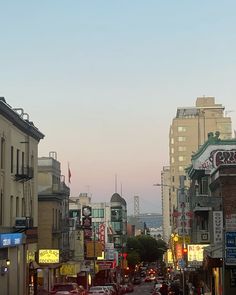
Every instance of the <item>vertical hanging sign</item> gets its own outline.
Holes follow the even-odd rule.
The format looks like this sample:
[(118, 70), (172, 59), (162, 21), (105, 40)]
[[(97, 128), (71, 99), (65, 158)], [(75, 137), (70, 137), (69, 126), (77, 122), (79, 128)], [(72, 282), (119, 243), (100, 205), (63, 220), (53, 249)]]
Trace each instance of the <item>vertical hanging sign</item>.
[(223, 215), (222, 211), (214, 211), (213, 214), (213, 229), (214, 243), (217, 244), (224, 242), (223, 241)]

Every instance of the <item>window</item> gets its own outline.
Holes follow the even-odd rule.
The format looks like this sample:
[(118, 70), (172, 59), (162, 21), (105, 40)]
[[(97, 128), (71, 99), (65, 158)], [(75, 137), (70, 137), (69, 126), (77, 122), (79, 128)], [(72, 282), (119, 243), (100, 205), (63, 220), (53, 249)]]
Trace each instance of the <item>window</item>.
[(23, 151), (22, 154), (22, 169), (21, 167), (22, 171), (22, 175), (24, 172), (24, 165), (25, 159), (24, 158), (25, 156)]
[(174, 154), (174, 148), (171, 148), (171, 153)]
[(171, 157), (171, 163), (172, 165), (175, 161), (174, 162), (174, 157)]
[(92, 217), (97, 218), (104, 218), (104, 209), (93, 209), (92, 212)]
[(208, 195), (208, 177), (206, 176), (207, 177), (203, 177), (201, 180), (201, 182), (200, 193), (204, 195)]
[(53, 230), (55, 227), (55, 223), (54, 212), (54, 208), (52, 208), (52, 226)]
[(19, 149), (17, 149), (16, 160), (16, 174), (19, 174), (19, 153), (20, 153)]
[(186, 160), (187, 159), (183, 156), (179, 156), (178, 158), (179, 162), (182, 162)]
[(12, 145), (11, 148), (11, 173), (13, 173), (13, 168), (14, 162), (13, 164), (14, 158), (14, 149)]
[(181, 142), (185, 142), (186, 141), (186, 137), (184, 137), (180, 136), (179, 138), (178, 136), (178, 141)]
[(179, 146), (178, 149), (179, 152), (183, 152), (186, 151), (186, 146)]
[(22, 209), (21, 207), (22, 211), (22, 216), (25, 216), (25, 200), (26, 199), (22, 198)]
[(3, 193), (1, 189), (0, 198), (0, 225), (4, 224), (3, 223)]
[(122, 213), (121, 209), (115, 208), (114, 207), (111, 211), (111, 221), (120, 221), (121, 223), (122, 219)]
[(4, 166), (5, 156), (5, 139), (3, 138), (1, 138), (1, 149), (0, 153), (1, 151), (1, 157), (0, 159), (1, 163), (1, 167), (0, 165), (1, 169), (4, 169), (5, 165)]
[(12, 225), (13, 215), (14, 200), (14, 198), (12, 195), (10, 198), (10, 227)]
[(119, 222), (112, 222), (112, 228), (116, 231), (121, 231), (121, 223)]
[(183, 166), (179, 166), (179, 172), (183, 172), (184, 171), (184, 167)]
[(187, 128), (186, 130), (186, 127), (182, 126), (178, 126), (178, 132), (186, 132)]
[(19, 217), (19, 197), (16, 197), (16, 217)]
[(171, 144), (174, 144), (174, 138), (171, 138)]

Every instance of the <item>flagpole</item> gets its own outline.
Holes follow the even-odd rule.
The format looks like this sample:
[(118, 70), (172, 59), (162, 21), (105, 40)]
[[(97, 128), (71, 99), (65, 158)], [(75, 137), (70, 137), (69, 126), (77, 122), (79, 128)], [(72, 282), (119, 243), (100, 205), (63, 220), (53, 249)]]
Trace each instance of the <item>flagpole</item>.
[(68, 185), (70, 188), (71, 178), (71, 173), (70, 168), (70, 164), (68, 161)]

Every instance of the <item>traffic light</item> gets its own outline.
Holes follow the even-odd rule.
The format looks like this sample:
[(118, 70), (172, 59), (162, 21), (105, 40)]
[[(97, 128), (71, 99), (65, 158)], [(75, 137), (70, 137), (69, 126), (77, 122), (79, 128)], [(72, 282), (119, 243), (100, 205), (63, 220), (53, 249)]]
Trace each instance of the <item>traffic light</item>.
[(188, 251), (188, 249), (187, 248), (183, 248), (183, 255), (187, 255)]
[(187, 264), (188, 258), (188, 250), (185, 246), (183, 249), (183, 259), (185, 262), (185, 264)]

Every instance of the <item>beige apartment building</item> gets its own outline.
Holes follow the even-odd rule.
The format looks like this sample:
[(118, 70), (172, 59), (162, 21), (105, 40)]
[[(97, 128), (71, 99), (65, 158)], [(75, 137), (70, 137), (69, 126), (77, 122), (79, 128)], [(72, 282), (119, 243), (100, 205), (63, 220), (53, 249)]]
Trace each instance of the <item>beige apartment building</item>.
[[(215, 97), (202, 97), (197, 97), (196, 104), (194, 107), (178, 107), (176, 116), (172, 121), (169, 133), (169, 149), (170, 171), (170, 183), (165, 183), (171, 187), (171, 213), (177, 208), (177, 189), (180, 183), (179, 178), (180, 175), (185, 175), (185, 170), (191, 163), (191, 157), (203, 144), (207, 140), (209, 132), (213, 132), (220, 131), (220, 139), (231, 139), (232, 135), (231, 118), (225, 116), (223, 104), (215, 104)], [(163, 216), (166, 214), (170, 212), (163, 212)], [(187, 180), (184, 185), (188, 186)]]
[(48, 257), (50, 253), (55, 253), (58, 251), (59, 256), (57, 260), (43, 259), (40, 264), (40, 252), (38, 258), (40, 273), (38, 270), (38, 284), (42, 285), (46, 290), (50, 291), (52, 286), (60, 276), (60, 268), (63, 262), (67, 262), (70, 258), (69, 233), (69, 201), (70, 189), (65, 183), (65, 178), (61, 173), (60, 161), (58, 161), (56, 152), (50, 152), (48, 157), (42, 157), (38, 158), (38, 210), (39, 214), (38, 235), (38, 249)]
[(0, 284), (0, 294), (23, 295), (34, 294), (34, 279), (35, 269), (32, 263), (35, 259), (35, 254), (37, 250), (37, 243), (38, 237), (37, 233), (38, 219), (37, 171), (38, 146), (39, 142), (44, 136), (34, 125), (29, 119), (29, 115), (21, 108), (14, 109), (6, 103), (5, 99), (1, 97), (0, 100), (0, 265), (1, 269)]

